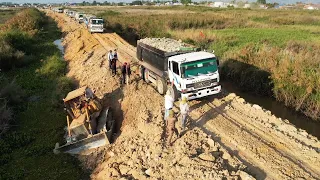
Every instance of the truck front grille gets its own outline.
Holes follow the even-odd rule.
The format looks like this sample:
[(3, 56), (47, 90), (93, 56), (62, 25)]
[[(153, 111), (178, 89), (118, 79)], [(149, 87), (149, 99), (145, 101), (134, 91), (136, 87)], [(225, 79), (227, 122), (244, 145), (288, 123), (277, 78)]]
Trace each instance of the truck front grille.
[(186, 87), (187, 88), (189, 88), (194, 87), (192, 88), (197, 89), (205, 87), (212, 86), (210, 85), (217, 82), (217, 77), (216, 79), (212, 79), (199, 82), (191, 84), (187, 84)]

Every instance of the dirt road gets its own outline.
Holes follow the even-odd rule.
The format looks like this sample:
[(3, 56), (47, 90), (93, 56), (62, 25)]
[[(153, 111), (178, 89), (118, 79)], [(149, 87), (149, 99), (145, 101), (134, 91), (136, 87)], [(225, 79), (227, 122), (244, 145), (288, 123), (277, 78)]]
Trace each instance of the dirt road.
[(310, 135), (306, 131), (296, 128), (286, 120), (279, 119), (259, 106), (246, 103), (245, 100), (233, 93), (224, 92), (218, 97), (210, 97), (190, 102), (192, 111), (189, 118), (188, 130), (181, 138), (177, 138), (172, 147), (165, 147), (163, 139), (164, 135), (163, 120), (163, 97), (159, 95), (153, 87), (145, 83), (136, 76), (129, 86), (121, 86), (119, 78), (112, 77), (107, 68), (106, 55), (108, 50), (118, 48), (120, 61), (136, 62), (134, 48), (115, 33), (95, 34), (91, 35), (83, 26), (71, 20), (62, 14), (49, 13), (47, 14), (54, 18), (65, 34), (63, 42), (65, 49), (65, 58), (69, 65), (69, 71), (68, 75), (78, 81), (80, 86), (87, 85), (96, 90), (98, 96), (103, 97), (115, 110), (115, 118), (119, 122), (118, 127), (122, 129), (114, 144), (108, 147), (88, 153), (79, 157), (83, 162), (84, 166), (92, 170), (92, 179), (117, 179), (122, 178), (149, 179), (220, 179), (224, 177), (228, 179), (252, 178), (249, 174), (258, 179), (320, 179), (320, 143), (318, 139)]

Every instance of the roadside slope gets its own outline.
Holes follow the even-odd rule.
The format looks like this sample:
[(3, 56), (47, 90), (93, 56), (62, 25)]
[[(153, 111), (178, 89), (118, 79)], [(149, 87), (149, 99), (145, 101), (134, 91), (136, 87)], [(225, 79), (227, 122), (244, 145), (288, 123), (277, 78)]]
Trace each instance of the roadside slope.
[[(177, 177), (181, 179), (189, 177), (210, 179), (210, 177), (239, 177), (244, 169), (259, 179), (294, 179), (298, 178), (317, 179), (320, 175), (320, 143), (317, 139), (287, 122), (275, 117), (269, 112), (256, 105), (250, 105), (243, 99), (232, 93), (223, 92), (219, 97), (211, 97), (191, 102), (191, 120), (186, 134), (175, 142), (173, 148), (165, 148), (162, 141), (163, 136), (162, 121), (163, 98), (156, 92), (154, 88), (137, 79), (129, 86), (121, 87), (118, 79), (112, 78), (106, 68), (105, 62), (107, 50), (118, 48), (119, 59), (123, 61), (135, 62), (135, 49), (114, 33), (98, 34), (91, 35), (83, 26), (78, 24), (61, 14), (49, 13), (58, 23), (66, 35), (64, 40), (65, 50), (65, 58), (69, 63), (69, 71), (68, 75), (78, 80), (80, 85), (87, 85), (95, 90), (100, 97), (106, 97), (111, 106), (115, 107), (116, 119), (120, 121), (121, 133), (114, 144), (105, 150), (82, 157), (84, 163), (94, 169), (92, 178), (102, 179), (108, 177), (134, 177), (145, 178), (149, 176), (156, 178), (164, 178)], [(172, 168), (176, 172), (170, 172)]]

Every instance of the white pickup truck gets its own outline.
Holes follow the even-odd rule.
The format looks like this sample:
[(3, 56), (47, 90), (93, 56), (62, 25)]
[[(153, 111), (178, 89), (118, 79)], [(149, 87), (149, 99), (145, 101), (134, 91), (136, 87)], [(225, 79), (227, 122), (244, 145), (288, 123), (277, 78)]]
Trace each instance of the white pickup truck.
[(170, 91), (172, 96), (176, 100), (181, 97), (186, 97), (190, 100), (220, 93), (221, 89), (218, 67), (218, 61), (215, 55), (209, 52), (199, 51), (195, 48), (181, 48), (181, 50), (172, 52), (167, 52), (147, 44), (138, 41), (137, 50), (137, 57), (139, 60), (141, 76), (146, 82), (150, 82), (156, 85), (157, 89), (160, 94), (164, 94), (168, 90)]

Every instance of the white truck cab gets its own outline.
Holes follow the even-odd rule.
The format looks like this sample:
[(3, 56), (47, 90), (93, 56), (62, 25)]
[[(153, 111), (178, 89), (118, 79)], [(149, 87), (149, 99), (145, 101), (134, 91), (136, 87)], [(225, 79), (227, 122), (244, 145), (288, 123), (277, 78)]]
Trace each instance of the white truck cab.
[(88, 21), (88, 25), (87, 26), (90, 33), (94, 33), (98, 32), (103, 33), (104, 31), (104, 20), (102, 18), (98, 18), (94, 17), (92, 19), (91, 17)]
[(219, 85), (219, 79), (218, 64), (217, 59), (214, 54), (206, 52), (192, 52), (188, 53), (174, 56), (168, 58), (168, 74), (170, 82), (173, 84), (177, 91), (181, 93), (181, 97), (186, 97), (190, 100), (207, 96), (220, 93), (221, 89), (221, 85)]

